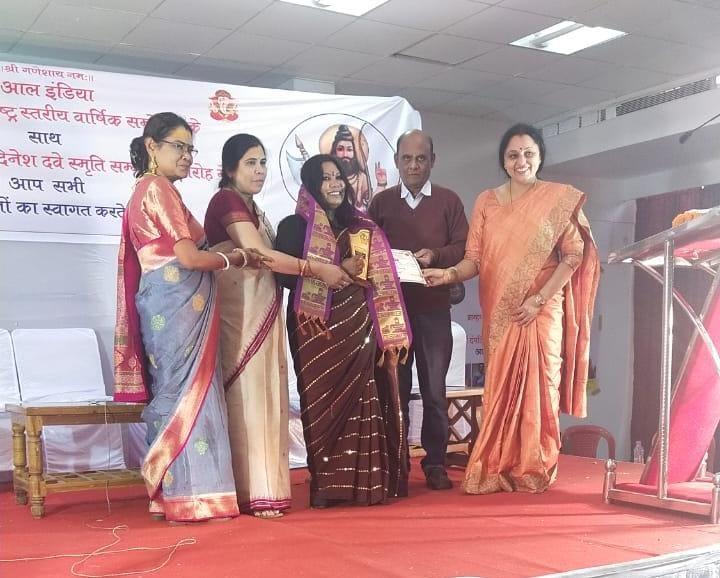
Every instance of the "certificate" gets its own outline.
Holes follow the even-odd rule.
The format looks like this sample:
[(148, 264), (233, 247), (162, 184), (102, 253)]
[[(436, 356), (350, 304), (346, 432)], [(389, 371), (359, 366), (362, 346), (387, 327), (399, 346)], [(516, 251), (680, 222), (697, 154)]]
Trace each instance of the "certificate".
[(420, 266), (417, 260), (412, 252), (407, 250), (403, 250), (391, 249), (395, 263), (397, 273), (400, 281), (408, 283), (418, 283), (422, 285), (428, 285), (422, 274)]

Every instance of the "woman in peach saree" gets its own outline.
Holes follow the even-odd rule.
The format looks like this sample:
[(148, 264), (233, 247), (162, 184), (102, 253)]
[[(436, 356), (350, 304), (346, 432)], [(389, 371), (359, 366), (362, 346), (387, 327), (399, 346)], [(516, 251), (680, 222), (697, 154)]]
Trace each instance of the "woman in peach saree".
[(451, 283), (479, 276), (486, 368), (484, 414), (480, 433), (469, 460), (463, 484), (465, 493), (480, 494), (507, 491), (543, 492), (555, 481), (560, 447), (559, 412), (586, 417), (586, 387), (589, 358), (589, 334), (599, 274), (599, 261), (589, 224), (581, 209), (586, 195), (569, 185), (540, 181), (536, 176), (542, 165), (545, 149), (541, 133), (532, 126), (521, 124), (510, 127), (501, 140), (498, 160), (510, 179), (503, 186), (480, 193), (473, 211), (465, 258), (457, 265), (446, 270), (430, 269), (425, 274), (431, 284)]

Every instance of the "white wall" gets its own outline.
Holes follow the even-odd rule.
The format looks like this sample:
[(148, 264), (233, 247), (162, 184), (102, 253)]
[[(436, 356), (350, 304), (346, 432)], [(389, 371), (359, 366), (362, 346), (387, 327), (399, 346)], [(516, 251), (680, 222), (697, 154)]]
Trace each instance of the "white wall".
[[(608, 429), (616, 440), (616, 458), (629, 459), (631, 455), (630, 422), (632, 415), (633, 371), (633, 299), (634, 271), (630, 265), (607, 265), (608, 252), (635, 242), (635, 204), (633, 200), (625, 200), (627, 192), (626, 181), (622, 179), (582, 177), (564, 174), (562, 170), (554, 167), (551, 161), (544, 174), (546, 179), (570, 183), (586, 193), (588, 198), (584, 209), (589, 220), (599, 251), (601, 263), (601, 274), (591, 336), (591, 358), (596, 367), (596, 376), (599, 392), (588, 396), (588, 418), (582, 421), (568, 416), (561, 416), (561, 429), (580, 423), (598, 425)], [(546, 141), (549, 151), (548, 157), (563, 158), (573, 145), (563, 141), (561, 136)], [(608, 174), (612, 174), (612, 167), (607, 167)], [(599, 455), (604, 456), (604, 445)], [(571, 141), (576, 143), (577, 133)]]
[(468, 117), (426, 112), (421, 111), (423, 128), (432, 136), (437, 159), (432, 174), (432, 180), (455, 190), (465, 201), (467, 213), (471, 210), (471, 203), (478, 192), (503, 182), (503, 176), (497, 163), (497, 145), (503, 132), (510, 125)]
[(628, 459), (631, 454), (630, 423), (632, 412), (633, 372), (633, 287), (634, 273), (630, 265), (608, 265), (606, 261), (608, 252), (633, 242), (635, 226), (635, 202), (603, 204), (596, 201), (602, 194), (585, 188), (590, 198), (586, 210), (600, 254), (602, 270), (596, 303), (591, 339), (591, 358), (596, 367), (596, 378), (599, 389), (598, 394), (588, 396), (588, 418), (583, 422), (568, 416), (561, 417), (561, 428), (578, 423), (588, 423), (604, 427), (612, 433), (616, 441), (618, 459)]

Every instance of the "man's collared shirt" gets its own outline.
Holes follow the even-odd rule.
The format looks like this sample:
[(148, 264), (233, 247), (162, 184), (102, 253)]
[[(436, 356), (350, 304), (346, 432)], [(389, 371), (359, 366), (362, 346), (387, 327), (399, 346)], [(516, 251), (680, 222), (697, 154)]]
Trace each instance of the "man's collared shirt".
[(402, 199), (403, 197), (411, 209), (416, 209), (424, 197), (431, 197), (431, 184), (429, 180), (425, 182), (422, 188), (416, 196), (413, 195), (405, 185), (405, 184), (401, 182), (401, 188), (400, 195)]

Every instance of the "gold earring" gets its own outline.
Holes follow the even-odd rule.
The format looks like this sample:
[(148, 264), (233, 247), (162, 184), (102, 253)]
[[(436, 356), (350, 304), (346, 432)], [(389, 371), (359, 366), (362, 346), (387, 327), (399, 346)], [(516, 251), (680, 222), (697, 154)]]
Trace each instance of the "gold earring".
[(148, 168), (148, 173), (157, 176), (157, 170), (158, 166), (156, 161), (154, 157), (150, 157)]

